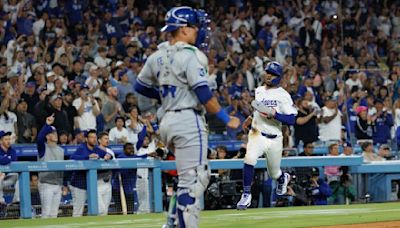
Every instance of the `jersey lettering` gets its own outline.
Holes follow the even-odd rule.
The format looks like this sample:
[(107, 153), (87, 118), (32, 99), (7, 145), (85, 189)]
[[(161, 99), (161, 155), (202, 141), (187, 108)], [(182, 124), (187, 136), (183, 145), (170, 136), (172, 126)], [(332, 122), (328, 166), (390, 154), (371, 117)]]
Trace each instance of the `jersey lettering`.
[(160, 89), (161, 95), (164, 99), (169, 94), (171, 94), (172, 98), (175, 98), (176, 86), (168, 85), (163, 85)]
[(278, 103), (278, 101), (276, 100), (268, 100), (264, 98), (260, 101), (263, 103), (263, 104), (269, 107), (276, 107)]

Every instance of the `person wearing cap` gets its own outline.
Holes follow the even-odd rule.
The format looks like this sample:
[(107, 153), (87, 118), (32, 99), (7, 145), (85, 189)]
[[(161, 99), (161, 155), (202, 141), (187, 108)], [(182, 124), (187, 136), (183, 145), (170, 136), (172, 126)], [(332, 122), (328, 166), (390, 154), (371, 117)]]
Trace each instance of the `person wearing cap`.
[(349, 142), (345, 142), (343, 145), (343, 153), (339, 155), (342, 156), (349, 156), (353, 155), (353, 151), (352, 144)]
[(47, 82), (46, 87), (49, 92), (52, 92), (53, 91), (55, 87), (54, 86), (54, 82), (56, 79), (56, 74), (52, 71), (46, 73), (46, 78)]
[(11, 143), (11, 137), (12, 133), (8, 131), (5, 131), (1, 130), (0, 133), (0, 165), (7, 165), (14, 161), (17, 161), (16, 151), (12, 148)]
[(358, 106), (355, 111), (357, 115), (356, 123), (355, 128), (355, 135), (358, 141), (359, 140), (370, 140), (372, 139), (373, 129), (373, 124), (372, 117), (368, 115), (368, 108), (365, 106)]
[(78, 145), (79, 145), (85, 142), (85, 132), (80, 129), (81, 128), (77, 128), (75, 129), (74, 130), (73, 139), (71, 143), (71, 144)]
[[(63, 172), (39, 172), (39, 192), (41, 200), (41, 206), (42, 210), (41, 217), (44, 218), (53, 218), (57, 217), (61, 197), (63, 182)], [(43, 161), (43, 162), (60, 160), (64, 160), (64, 149), (57, 145), (58, 140), (57, 129), (52, 125), (55, 120), (54, 114), (46, 118), (46, 124), (43, 126), (38, 135), (37, 141), (38, 157), (38, 161)]]
[(309, 181), (306, 188), (306, 193), (308, 197), (310, 206), (311, 205), (326, 205), (328, 204), (328, 200), (327, 200), (332, 194), (333, 193), (331, 188), (330, 187), (327, 182), (326, 182), (321, 178), (320, 177), (320, 173), (318, 168), (314, 166), (311, 170), (311, 174), (309, 177)]
[(18, 81), (19, 74), (14, 71), (15, 70), (10, 70), (7, 74), (7, 81), (6, 86), (8, 89), (8, 94), (12, 96), (13, 95), (15, 94), (15, 89), (17, 85)]
[(34, 81), (30, 81), (25, 84), (25, 88), (24, 92), (21, 95), (21, 99), (24, 99), (27, 103), (27, 112), (31, 114), (33, 114), (35, 105), (39, 102), (39, 95), (36, 91), (36, 84)]
[(59, 94), (53, 92), (50, 96), (49, 102), (50, 106), (48, 109), (48, 113), (50, 114), (54, 114), (54, 118), (55, 118), (54, 122), (54, 126), (56, 127), (58, 133), (61, 131), (66, 131), (70, 136), (72, 133), (72, 129), (71, 125), (70, 120), (67, 113), (63, 107), (63, 97)]
[(100, 83), (99, 76), (99, 68), (98, 66), (94, 64), (95, 65), (90, 66), (89, 71), (89, 77), (86, 79), (85, 84), (86, 85), (89, 87), (89, 93), (94, 97), (99, 97), (100, 93), (101, 81)]
[(20, 132), (20, 134), (18, 134), (17, 143), (32, 143), (35, 141), (37, 134), (37, 130), (36, 123), (35, 119), (33, 115), (27, 112), (28, 106), (27, 102), (22, 98), (18, 101), (16, 114), (18, 119), (17, 124), (18, 132)]
[(348, 89), (349, 90), (353, 90), (351, 89), (355, 86), (357, 86), (357, 88), (363, 88), (362, 82), (361, 81), (359, 77), (359, 73), (360, 71), (356, 69), (349, 69), (347, 72), (349, 77), (346, 81), (345, 83)]
[(372, 118), (373, 125), (374, 125), (372, 138), (373, 140), (374, 145), (379, 144), (387, 144), (388, 142), (391, 138), (391, 127), (394, 125), (393, 120), (392, 114), (387, 111), (384, 107), (383, 101), (379, 99), (378, 98), (375, 102), (376, 113)]
[(133, 85), (129, 82), (129, 78), (127, 72), (128, 74), (128, 69), (126, 68), (123, 69), (118, 72), (119, 81), (120, 79), (118, 86), (117, 84), (118, 94), (118, 101), (121, 103), (123, 103), (127, 94), (130, 93), (134, 93)]
[(385, 160), (392, 160), (393, 158), (391, 151), (391, 149), (389, 145), (387, 144), (384, 144), (380, 145), (380, 146), (378, 150), (378, 156), (382, 157)]
[(341, 140), (341, 136), (342, 114), (338, 107), (337, 101), (332, 97), (328, 96), (330, 97), (326, 97), (325, 101), (325, 105), (322, 109), (322, 113), (319, 126), (319, 132), (320, 140), (323, 141), (339, 141)]
[(78, 114), (77, 120), (78, 126), (74, 126), (79, 128), (82, 130), (95, 129), (96, 127), (96, 116), (100, 114), (99, 105), (98, 107), (97, 101), (93, 98), (95, 97), (90, 96), (89, 89), (90, 88), (86, 85), (81, 85), (81, 87), (79, 93), (79, 97), (77, 98), (73, 101), (73, 105), (76, 109)]
[[(69, 187), (71, 191), (72, 195), (73, 213), (72, 217), (78, 217), (82, 216), (85, 204), (87, 197), (86, 190), (87, 186), (86, 177), (86, 171), (73, 171), (71, 177), (70, 185)], [(111, 159), (111, 155), (102, 150), (98, 149), (97, 142), (97, 134), (95, 129), (90, 129), (85, 133), (86, 142), (80, 145), (75, 152), (71, 155), (70, 160), (97, 160), (101, 158), (107, 160)]]

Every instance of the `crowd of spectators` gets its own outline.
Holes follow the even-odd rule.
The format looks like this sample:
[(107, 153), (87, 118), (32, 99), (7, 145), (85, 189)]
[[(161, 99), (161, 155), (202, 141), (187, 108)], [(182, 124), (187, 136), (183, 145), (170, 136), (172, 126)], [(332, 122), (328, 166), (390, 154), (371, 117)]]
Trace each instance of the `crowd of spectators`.
[[(242, 121), (253, 112), (250, 104), (256, 87), (262, 85), (263, 66), (273, 59), (284, 65), (284, 75), (280, 85), (291, 94), (299, 113), (294, 127), (284, 128), (285, 146), (311, 148), (317, 142), (337, 142), (350, 152), (349, 142), (372, 142), (372, 145), (394, 145), (400, 136), (400, 54), (400, 5), (397, 1), (359, 0), (343, 0), (341, 5), (335, 0), (291, 0), (287, 1), (253, 0), (158, 1), (154, 0), (71, 0), (1, 0), (0, 8), (0, 131), (11, 132), (13, 144), (36, 143), (39, 129), (43, 127), (48, 116), (54, 115), (54, 123), (61, 145), (85, 143), (85, 132), (91, 129), (109, 132), (110, 142), (121, 144), (130, 143), (135, 145), (143, 128), (150, 134), (157, 133), (157, 101), (137, 94), (133, 88), (136, 78), (147, 59), (157, 48), (158, 44), (171, 38), (169, 34), (158, 32), (164, 24), (165, 13), (173, 6), (186, 5), (206, 9), (211, 19), (210, 26), (208, 56), (209, 87), (230, 115), (234, 115)], [(217, 121), (208, 115), (211, 132), (226, 134), (229, 139), (242, 139), (244, 132), (240, 129), (219, 129)], [(217, 153), (218, 159), (224, 156), (223, 151)], [(242, 151), (233, 157), (244, 157)], [(369, 150), (367, 144), (363, 145), (366, 154)], [(376, 159), (365, 154), (366, 159)], [(329, 171), (339, 172), (336, 167)]]
[[(141, 126), (154, 124), (158, 103), (135, 93), (133, 87), (137, 76), (147, 57), (157, 49), (157, 44), (170, 39), (170, 35), (159, 32), (166, 12), (172, 5), (188, 4), (199, 8), (205, 4), (211, 20), (210, 27), (208, 55), (209, 61), (209, 85), (229, 113), (243, 120), (253, 111), (249, 104), (255, 88), (262, 84), (263, 65), (273, 59), (284, 65), (284, 74), (281, 86), (289, 91), (299, 110), (298, 118), (290, 133), (294, 140), (289, 140), (288, 146), (296, 146), (299, 142), (342, 141), (340, 129), (344, 126), (347, 132), (347, 139), (373, 140), (373, 144), (386, 144), (400, 134), (397, 130), (400, 116), (398, 96), (400, 65), (400, 6), (394, 1), (343, 1), (342, 7), (334, 0), (315, 1), (184, 1), (180, 2), (158, 1), (46, 1), (9, 0), (0, 2), (0, 73), (1, 87), (0, 130), (8, 130), (12, 132), (14, 143), (33, 143), (47, 116), (55, 114), (55, 125), (63, 144), (80, 143), (80, 132), (90, 129), (109, 130), (112, 143), (135, 143)], [(236, 139), (243, 133), (239, 130), (225, 129), (230, 139)]]

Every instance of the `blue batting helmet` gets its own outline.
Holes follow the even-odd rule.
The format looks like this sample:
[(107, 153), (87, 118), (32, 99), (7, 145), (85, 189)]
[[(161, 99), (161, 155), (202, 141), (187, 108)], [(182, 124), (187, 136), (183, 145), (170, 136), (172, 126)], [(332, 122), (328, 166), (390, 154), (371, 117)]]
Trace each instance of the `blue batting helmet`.
[(283, 70), (282, 66), (279, 62), (275, 61), (271, 61), (273, 62), (270, 62), (266, 65), (265, 70), (268, 73), (276, 76), (278, 77), (272, 80), (272, 84), (277, 85), (279, 84), (281, 79)]
[(196, 46), (200, 48), (205, 48), (208, 46), (207, 43), (209, 27), (209, 23), (208, 14), (203, 10), (194, 9), (186, 6), (180, 7), (175, 7), (169, 10), (166, 15), (165, 18), (166, 25), (161, 29), (161, 32), (171, 32), (176, 30), (181, 27), (190, 26), (195, 26), (198, 28), (198, 32), (196, 42)]

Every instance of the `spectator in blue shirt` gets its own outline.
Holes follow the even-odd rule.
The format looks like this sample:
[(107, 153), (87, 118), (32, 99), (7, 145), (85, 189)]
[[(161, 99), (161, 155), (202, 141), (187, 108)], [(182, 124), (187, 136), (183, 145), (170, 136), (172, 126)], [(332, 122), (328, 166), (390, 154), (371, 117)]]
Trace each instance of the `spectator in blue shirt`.
[(240, 95), (234, 95), (231, 100), (231, 105), (226, 108), (226, 112), (231, 116), (234, 116), (239, 118), (241, 122), (241, 125), (236, 129), (231, 128), (227, 127), (227, 133), (230, 139), (236, 139), (237, 135), (242, 131), (242, 127), (241, 126), (244, 121), (249, 114), (250, 113), (246, 113), (246, 110), (243, 109), (243, 103), (242, 99)]
[(373, 121), (375, 126), (374, 127), (373, 135), (372, 137), (374, 145), (379, 144), (387, 144), (390, 139), (390, 134), (391, 128), (393, 125), (393, 119), (392, 114), (388, 113), (384, 108), (383, 101), (379, 99), (378, 98), (375, 102), (376, 114), (372, 117), (372, 121)]
[(259, 32), (257, 36), (257, 47), (260, 48), (265, 49), (263, 50), (268, 51), (271, 47), (273, 38), (273, 34), (270, 30), (271, 26), (271, 24), (267, 22), (264, 26)]
[(323, 179), (319, 177), (319, 172), (318, 168), (312, 168), (311, 176), (309, 180), (309, 184), (306, 192), (309, 198), (311, 206), (312, 205), (326, 205), (328, 204), (327, 200), (332, 194), (332, 190), (328, 184)]
[(16, 152), (11, 146), (11, 132), (8, 132), (0, 131), (0, 165), (7, 165), (11, 163), (12, 162), (17, 160), (16, 153)]

